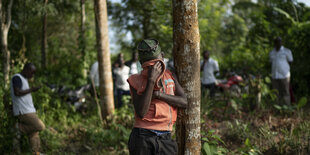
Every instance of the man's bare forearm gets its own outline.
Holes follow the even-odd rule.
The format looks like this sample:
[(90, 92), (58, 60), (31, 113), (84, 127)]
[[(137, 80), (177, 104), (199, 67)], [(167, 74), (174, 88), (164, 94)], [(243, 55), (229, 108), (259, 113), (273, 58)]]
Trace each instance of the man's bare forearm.
[(149, 108), (151, 102), (153, 90), (155, 83), (154, 81), (150, 80), (149, 79), (145, 90), (142, 95), (138, 95), (136, 91), (134, 93), (134, 105), (136, 113), (142, 119), (147, 112)]
[(186, 108), (187, 106), (187, 99), (185, 97), (179, 96), (169, 95), (164, 93), (160, 93), (160, 95), (158, 95), (157, 99), (167, 102), (168, 104), (174, 107), (181, 108)]
[(17, 96), (23, 96), (32, 92), (32, 88), (26, 89), (27, 90), (22, 90), (18, 88), (14, 88), (14, 95)]

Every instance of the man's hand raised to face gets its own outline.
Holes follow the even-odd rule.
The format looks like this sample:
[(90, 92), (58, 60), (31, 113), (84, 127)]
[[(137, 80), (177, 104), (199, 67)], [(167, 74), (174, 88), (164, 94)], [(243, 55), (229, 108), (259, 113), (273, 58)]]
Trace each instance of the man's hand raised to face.
[(159, 76), (162, 71), (162, 66), (160, 62), (156, 62), (155, 65), (149, 67), (149, 73), (148, 71), (149, 78), (148, 80), (153, 82), (157, 81), (156, 80)]

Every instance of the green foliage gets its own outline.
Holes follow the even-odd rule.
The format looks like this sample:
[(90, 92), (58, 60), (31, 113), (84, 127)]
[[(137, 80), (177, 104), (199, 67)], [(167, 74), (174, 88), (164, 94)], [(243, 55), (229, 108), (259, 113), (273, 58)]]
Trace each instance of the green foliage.
[(246, 155), (262, 155), (261, 151), (255, 146), (251, 144), (249, 139), (247, 138), (244, 143), (244, 147), (240, 148), (239, 150), (241, 154)]
[(219, 135), (216, 135), (214, 130), (209, 130), (208, 132), (204, 132), (204, 131), (201, 132), (202, 140), (202, 145), (203, 143), (201, 150), (202, 148), (202, 154), (205, 155), (223, 155), (228, 153), (228, 150), (225, 148), (219, 145), (220, 144), (225, 144), (223, 140), (221, 139)]
[[(48, 154), (71, 153), (77, 153), (104, 154), (114, 152), (114, 154), (128, 154), (127, 145), (128, 140), (133, 124), (133, 110), (128, 99), (125, 99), (125, 106), (120, 109), (117, 109), (112, 117), (108, 118), (107, 123), (102, 127), (96, 111), (96, 105), (91, 98), (87, 97), (87, 111), (83, 114), (76, 111), (73, 106), (68, 104), (59, 97), (58, 94), (53, 93), (48, 87), (44, 86), (38, 91), (32, 94), (37, 113), (39, 117), (46, 125), (46, 129), (40, 132), (41, 143), (43, 152)], [(12, 116), (9, 110), (11, 110), (11, 101), (6, 102), (1, 102), (0, 106), (0, 110), (3, 111), (0, 115), (2, 122), (0, 125), (0, 138), (1, 142), (0, 149), (0, 153), (8, 154), (13, 153), (13, 139), (16, 131), (13, 131), (16, 120)], [(30, 153), (30, 147), (26, 136), (22, 134), (21, 143), (22, 153)], [(9, 96), (9, 92), (0, 92), (1, 96), (5, 94)], [(8, 107), (1, 103), (6, 103)], [(7, 152), (1, 152), (5, 150)]]
[[(117, 33), (118, 37), (118, 42), (121, 46), (123, 52), (132, 52), (132, 49), (135, 49), (136, 45), (141, 39), (146, 38), (155, 38), (159, 40), (161, 48), (166, 52), (168, 57), (172, 51), (172, 8), (172, 2), (165, 0), (142, 0), (123, 0), (122, 3), (109, 3), (108, 8), (109, 14), (112, 18), (113, 24), (116, 28)], [(132, 41), (128, 42), (125, 37), (129, 33), (132, 37)]]

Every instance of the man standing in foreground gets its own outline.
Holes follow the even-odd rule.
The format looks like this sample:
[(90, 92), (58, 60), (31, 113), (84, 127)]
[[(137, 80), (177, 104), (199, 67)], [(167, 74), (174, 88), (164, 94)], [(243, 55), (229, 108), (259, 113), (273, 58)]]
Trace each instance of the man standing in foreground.
[(210, 89), (210, 97), (214, 97), (215, 95), (216, 78), (215, 78), (214, 74), (220, 73), (219, 72), (219, 66), (217, 61), (211, 58), (210, 58), (208, 49), (203, 52), (203, 57), (204, 59), (202, 63), (201, 61), (201, 70), (203, 73), (202, 82), (202, 92), (205, 92), (206, 89)]
[(135, 123), (130, 136), (128, 144), (129, 151), (131, 155), (158, 154), (173, 155), (177, 154), (177, 145), (175, 141), (171, 139), (171, 133), (173, 125), (177, 118), (177, 108), (187, 108), (187, 100), (185, 94), (176, 77), (168, 70), (164, 64), (161, 49), (157, 40), (153, 39), (145, 39), (138, 44), (139, 58), (143, 69), (140, 74), (135, 74), (129, 77), (128, 82), (129, 84), (135, 111)]
[(34, 107), (31, 93), (36, 91), (40, 89), (40, 87), (29, 87), (28, 79), (32, 78), (36, 70), (36, 67), (31, 63), (27, 63), (24, 67), (21, 73), (15, 74), (12, 79), (11, 84), (11, 94), (13, 105), (13, 112), (14, 116), (17, 116), (19, 121), (19, 129), (20, 131), (28, 136), (30, 144), (31, 144), (33, 154), (40, 154), (40, 141), (39, 132), (43, 130), (45, 127), (44, 123), (37, 116), (35, 107)]
[(278, 104), (284, 105), (290, 105), (290, 93), (289, 89), (290, 81), (290, 65), (293, 61), (293, 57), (290, 49), (288, 49), (282, 46), (282, 40), (279, 36), (274, 41), (274, 48), (269, 54), (270, 61), (272, 64), (272, 87), (278, 91), (277, 95), (278, 97)]

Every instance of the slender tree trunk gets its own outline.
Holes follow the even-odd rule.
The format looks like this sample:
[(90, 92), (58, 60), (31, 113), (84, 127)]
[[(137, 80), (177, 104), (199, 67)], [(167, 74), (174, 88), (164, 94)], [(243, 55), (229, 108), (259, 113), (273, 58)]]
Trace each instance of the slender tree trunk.
[(7, 4), (7, 8), (3, 7), (4, 2), (1, 1), (3, 0), (0, 0), (0, 31), (1, 49), (3, 57), (3, 70), (4, 84), (4, 88), (7, 89), (8, 87), (10, 71), (10, 52), (8, 48), (8, 34), (11, 23), (11, 11), (13, 3), (13, 0), (10, 0)]
[(149, 32), (148, 28), (150, 25), (150, 18), (149, 14), (151, 13), (147, 12), (149, 11), (145, 9), (144, 11), (143, 9), (143, 11), (145, 15), (143, 17), (143, 22), (142, 20), (143, 28), (142, 26), (143, 34), (143, 38), (147, 39), (148, 37), (149, 39)]
[[(46, 67), (46, 55), (47, 51), (46, 53), (47, 47), (47, 15), (46, 10), (45, 8), (45, 13), (43, 14), (42, 21), (42, 38), (41, 53), (41, 67), (44, 68)], [(45, 0), (44, 2), (44, 6), (46, 6), (48, 2), (48, 0)]]
[(86, 53), (85, 52), (86, 47), (85, 32), (86, 13), (85, 12), (85, 0), (80, 0), (81, 18), (80, 16), (81, 20), (80, 30), (79, 43), (79, 47), (81, 52), (82, 58), (83, 70), (82, 68), (83, 76), (83, 77), (87, 77), (87, 72), (85, 58)]
[(106, 119), (107, 116), (113, 114), (114, 110), (113, 84), (111, 66), (110, 53), (109, 48), (108, 27), (107, 9), (107, 5), (106, 0), (94, 0), (94, 4), (96, 23), (96, 34), (98, 63), (99, 65), (99, 75), (100, 87), (99, 85), (100, 93), (100, 103), (102, 107), (102, 111), (103, 119)]
[(81, 14), (81, 23), (80, 38), (80, 48), (82, 55), (84, 61), (85, 57), (85, 46), (86, 48), (85, 41), (85, 36), (84, 38), (85, 30), (85, 24), (86, 20), (85, 9), (85, 0), (80, 0)]
[(179, 155), (200, 155), (201, 146), (200, 125), (200, 79), (200, 40), (198, 22), (198, 15), (197, 0), (173, 0), (173, 54), (175, 62), (175, 66), (179, 81), (185, 92), (187, 96), (188, 104), (188, 108), (185, 110), (179, 110), (179, 117), (177, 123), (177, 130), (176, 132), (179, 151)]

